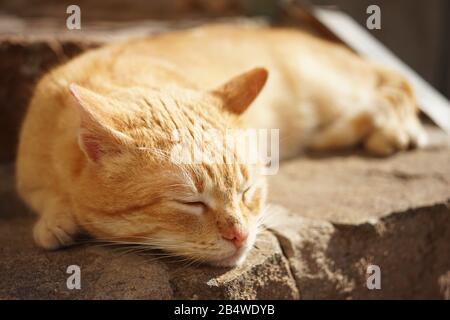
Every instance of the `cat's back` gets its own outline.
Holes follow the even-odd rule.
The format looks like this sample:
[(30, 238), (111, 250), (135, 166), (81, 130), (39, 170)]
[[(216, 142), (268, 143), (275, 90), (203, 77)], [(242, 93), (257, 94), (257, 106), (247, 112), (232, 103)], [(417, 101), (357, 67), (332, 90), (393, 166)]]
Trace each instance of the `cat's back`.
[[(295, 64), (303, 58), (329, 57), (328, 48), (344, 55), (347, 51), (339, 47), (332, 46), (305, 33), (296, 30), (249, 26), (213, 25), (159, 35), (110, 45), (89, 51), (54, 69), (45, 75), (36, 86), (22, 127), (18, 153), (18, 167), (27, 166), (31, 156), (45, 160), (50, 166), (57, 159), (79, 153), (74, 136), (78, 119), (76, 112), (70, 106), (73, 102), (69, 93), (69, 84), (74, 83), (102, 94), (112, 92), (118, 87), (129, 87), (133, 86), (159, 88), (172, 85), (206, 90), (214, 88), (234, 76), (254, 67), (264, 67), (269, 70), (270, 75), (265, 89), (255, 102), (256, 106), (251, 109), (249, 118), (258, 118), (257, 122), (269, 127), (274, 118), (259, 109), (268, 105), (282, 106), (278, 110), (293, 110), (285, 107), (298, 100), (299, 91), (292, 85), (295, 78), (301, 74)], [(74, 152), (58, 152), (67, 149), (67, 145), (73, 146)]]
[(292, 64), (306, 56), (329, 56), (329, 50), (340, 51), (345, 55), (349, 51), (338, 46), (329, 44), (299, 30), (286, 28), (276, 28), (257, 26), (235, 26), (226, 24), (210, 25), (112, 44), (87, 52), (56, 68), (43, 77), (35, 91), (35, 96), (43, 92), (60, 95), (67, 93), (68, 84), (75, 83), (101, 93), (109, 92), (116, 86), (125, 87), (134, 86), (163, 87), (169, 85), (177, 85), (185, 87), (198, 87), (213, 88), (239, 73), (254, 67), (264, 67), (268, 69), (272, 77), (283, 76), (278, 74), (291, 72)]
[(136, 60), (144, 64), (143, 60), (152, 61), (186, 75), (188, 81), (208, 87), (214, 87), (239, 73), (254, 67), (265, 67), (271, 72), (278, 72), (287, 65), (285, 63), (290, 57), (295, 59), (305, 50), (314, 51), (318, 44), (317, 39), (304, 32), (287, 28), (274, 28), (262, 26), (236, 26), (225, 24), (218, 24), (199, 27), (191, 29), (173, 32), (144, 39), (135, 40), (123, 45), (123, 56), (135, 57), (127, 60), (133, 65)]

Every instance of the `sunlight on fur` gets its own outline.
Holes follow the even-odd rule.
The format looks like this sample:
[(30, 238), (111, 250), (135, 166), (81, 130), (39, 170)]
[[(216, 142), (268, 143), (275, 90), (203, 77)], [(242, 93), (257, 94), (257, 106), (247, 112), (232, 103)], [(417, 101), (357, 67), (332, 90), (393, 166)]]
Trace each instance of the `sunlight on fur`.
[[(358, 57), (347, 49), (295, 30), (224, 26), (209, 26), (111, 45), (87, 52), (46, 74), (36, 86), (21, 132), (17, 163), (17, 188), (21, 196), (40, 217), (33, 230), (36, 243), (45, 249), (55, 249), (74, 243), (82, 230), (96, 238), (113, 243), (136, 244), (163, 250), (169, 254), (221, 266), (234, 266), (243, 262), (270, 212), (266, 204), (267, 187), (260, 163), (248, 164), (229, 161), (218, 164), (176, 164), (168, 156), (175, 145), (170, 133), (182, 128), (195, 137), (195, 128), (224, 131), (232, 127), (280, 129), (280, 157), (293, 157), (303, 149), (328, 150), (351, 147), (361, 144), (374, 155), (385, 155), (425, 144), (425, 136), (418, 118), (414, 95), (408, 83), (399, 75)], [(204, 143), (200, 147), (212, 154), (219, 152), (216, 143)], [(239, 157), (239, 150), (233, 150), (227, 155), (232, 160)]]

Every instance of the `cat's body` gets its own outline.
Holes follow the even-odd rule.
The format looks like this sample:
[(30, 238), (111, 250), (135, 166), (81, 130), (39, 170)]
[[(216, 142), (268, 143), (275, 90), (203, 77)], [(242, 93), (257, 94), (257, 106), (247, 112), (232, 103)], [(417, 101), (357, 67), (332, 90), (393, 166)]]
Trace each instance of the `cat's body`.
[[(377, 154), (387, 154), (421, 143), (423, 135), (417, 116), (413, 93), (403, 78), (361, 59), (346, 49), (294, 30), (214, 26), (173, 33), (93, 50), (50, 72), (38, 84), (22, 129), (17, 162), (18, 192), (41, 217), (34, 230), (36, 242), (47, 249), (70, 243), (82, 228), (98, 238), (145, 242), (180, 255), (221, 264), (233, 264), (242, 259), (254, 242), (258, 220), (264, 205), (265, 184), (256, 167), (243, 165), (176, 166), (164, 157), (155, 157), (156, 150), (168, 151), (173, 145), (168, 142), (170, 130), (193, 126), (197, 120), (208, 128), (234, 128), (238, 122), (249, 128), (280, 128), (280, 150), (282, 158), (296, 155), (302, 148), (331, 149), (364, 143), (367, 149)], [(223, 85), (228, 79), (256, 67), (262, 67), (270, 71), (267, 83), (250, 108), (243, 113), (265, 84), (267, 73), (261, 69), (256, 69)], [(245, 199), (245, 190), (251, 187), (251, 199)]]

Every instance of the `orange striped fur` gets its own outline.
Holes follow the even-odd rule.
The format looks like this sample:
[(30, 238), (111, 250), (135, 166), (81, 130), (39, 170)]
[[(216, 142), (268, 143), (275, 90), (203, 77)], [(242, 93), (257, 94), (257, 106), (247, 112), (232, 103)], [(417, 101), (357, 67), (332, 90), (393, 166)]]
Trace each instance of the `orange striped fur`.
[[(35, 241), (42, 247), (52, 249), (71, 244), (82, 229), (100, 240), (144, 244), (195, 260), (222, 265), (234, 265), (240, 263), (254, 244), (265, 208), (266, 184), (259, 165), (228, 162), (213, 164), (198, 163), (194, 164), (176, 163), (169, 156), (177, 142), (172, 137), (174, 130), (183, 129), (194, 138), (200, 123), (200, 130), (215, 129), (221, 131), (239, 127), (280, 129), (280, 150), (282, 158), (293, 156), (303, 148), (327, 150), (363, 144), (372, 153), (386, 155), (423, 142), (423, 132), (419, 122), (412, 90), (402, 77), (362, 59), (341, 46), (323, 41), (296, 30), (225, 26), (207, 26), (199, 28), (115, 44), (87, 52), (46, 74), (37, 85), (21, 132), (17, 163), (17, 181), (19, 194), (40, 215), (34, 230)], [(211, 141), (199, 146), (212, 154), (219, 152), (219, 145)], [(231, 160), (238, 156), (239, 150), (231, 150)]]

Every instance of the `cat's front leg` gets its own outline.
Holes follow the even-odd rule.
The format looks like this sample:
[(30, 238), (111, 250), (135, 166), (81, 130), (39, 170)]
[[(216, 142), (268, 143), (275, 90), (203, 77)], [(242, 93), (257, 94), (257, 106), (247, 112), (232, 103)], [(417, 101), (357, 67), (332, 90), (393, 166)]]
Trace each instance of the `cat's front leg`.
[(317, 151), (327, 151), (341, 149), (351, 147), (361, 142), (364, 138), (368, 136), (373, 129), (373, 117), (371, 113), (367, 112), (360, 112), (355, 114), (342, 116), (336, 119), (329, 125), (321, 129), (313, 135), (308, 143), (308, 148)]
[(370, 153), (383, 156), (392, 154), (395, 152), (411, 148), (419, 148), (425, 146), (427, 142), (427, 137), (425, 132), (418, 120), (412, 119), (405, 119), (403, 123), (397, 124), (388, 124), (379, 126), (368, 135), (364, 142), (364, 146)]
[(73, 216), (70, 212), (70, 207), (62, 200), (56, 197), (47, 199), (44, 209), (41, 213), (39, 219), (35, 225), (33, 231), (34, 241), (41, 247), (48, 250), (53, 250), (73, 244), (75, 238), (79, 232), (79, 228)]
[(373, 115), (373, 129), (364, 141), (364, 145), (367, 150), (378, 155), (389, 155), (399, 150), (403, 150), (412, 147), (422, 147), (426, 145), (427, 141), (427, 137), (425, 131), (420, 123), (416, 99), (412, 88), (406, 79), (396, 72), (376, 66), (374, 70), (376, 75), (377, 83), (374, 89), (374, 99), (371, 111)]

